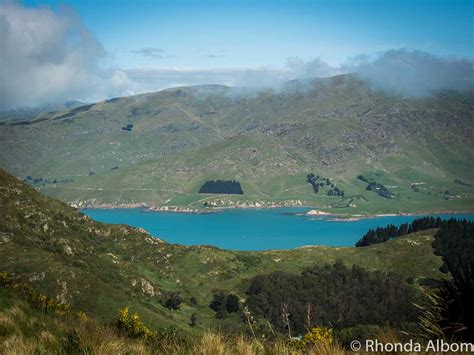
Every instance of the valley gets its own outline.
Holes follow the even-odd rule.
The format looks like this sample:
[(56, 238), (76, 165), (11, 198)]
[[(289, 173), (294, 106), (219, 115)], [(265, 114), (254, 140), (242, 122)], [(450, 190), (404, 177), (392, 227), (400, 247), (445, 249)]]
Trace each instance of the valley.
[[(209, 305), (216, 290), (234, 293), (243, 299), (248, 283), (255, 275), (269, 273), (277, 270), (296, 273), (314, 265), (334, 264), (339, 259), (350, 268), (354, 264), (372, 271), (377, 270), (412, 277), (417, 284), (428, 278), (443, 278), (443, 274), (438, 270), (441, 265), (441, 258), (433, 254), (431, 243), (436, 230), (423, 231), (380, 244), (362, 248), (311, 246), (288, 250), (271, 250), (259, 252), (229, 251), (210, 246), (187, 247), (182, 245), (170, 244), (149, 236), (143, 230), (122, 225), (95, 222), (75, 209), (57, 200), (41, 195), (31, 187), (0, 170), (0, 270), (7, 273), (11, 279), (31, 284), (38, 291), (85, 312), (95, 319), (108, 321), (115, 317), (119, 308), (127, 306), (140, 313), (148, 325), (155, 329), (170, 326), (178, 327), (179, 332), (194, 334), (202, 333), (209, 329), (217, 329), (227, 324), (236, 331), (246, 332), (246, 324), (234, 316), (224, 320), (218, 320)], [(182, 301), (179, 310), (169, 310), (164, 304), (173, 292), (178, 292)], [(192, 328), (188, 322), (194, 312), (199, 320), (198, 325)]]
[(261, 1), (0, 0), (0, 355), (254, 355), (437, 354), (474, 353), (474, 76), (473, 25), (474, 1), (379, 0)]

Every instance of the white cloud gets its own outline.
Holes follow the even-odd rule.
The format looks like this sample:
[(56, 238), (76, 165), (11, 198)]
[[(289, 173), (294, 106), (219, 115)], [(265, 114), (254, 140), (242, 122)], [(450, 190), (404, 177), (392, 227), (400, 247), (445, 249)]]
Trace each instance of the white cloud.
[(464, 90), (474, 87), (474, 61), (470, 59), (453, 57), (443, 58), (421, 51), (402, 49), (385, 51), (377, 56), (363, 55), (353, 59), (346, 69), (356, 72), (361, 78), (370, 82), (375, 89), (380, 89), (392, 93), (417, 97), (429, 95), (435, 91), (443, 89)]
[[(70, 9), (63, 9), (59, 12), (54, 12), (48, 7), (27, 7), (14, 2), (0, 3), (0, 109), (37, 105), (75, 99), (87, 102), (91, 102), (114, 97), (153, 91), (176, 86), (207, 84), (221, 84), (231, 86), (247, 86), (253, 91), (259, 88), (278, 87), (282, 82), (298, 78), (323, 77), (355, 71), (363, 79), (369, 81), (374, 88), (411, 96), (422, 96), (443, 88), (454, 89), (473, 88), (473, 60), (460, 58), (441, 58), (424, 52), (401, 49), (388, 51), (375, 56), (363, 55), (353, 58), (344, 65), (335, 68), (318, 58), (310, 60), (290, 57), (282, 68), (261, 67), (257, 68), (223, 68), (219, 69), (181, 68), (166, 68), (104, 69), (100, 64), (106, 56), (104, 48), (87, 30)], [(134, 52), (138, 54), (155, 58), (167, 54), (162, 48), (146, 47)]]
[(218, 84), (230, 86), (248, 86), (256, 88), (260, 88), (276, 86), (283, 81), (291, 79), (293, 76), (290, 71), (264, 67), (260, 68), (223, 68), (209, 69), (189, 68), (185, 69), (181, 68), (141, 68), (125, 70), (123, 72), (132, 83), (133, 91), (138, 92), (155, 91), (161, 89), (179, 86), (206, 84)]
[(326, 62), (318, 58), (307, 61), (297, 57), (293, 57), (287, 59), (286, 65), (292, 73), (296, 78), (324, 77), (340, 74), (340, 68), (336, 67), (332, 67)]
[[(81, 89), (88, 81), (91, 71), (95, 65), (95, 59), (104, 54), (100, 45), (92, 40), (70, 15), (58, 16), (46, 8), (36, 9), (29, 9), (14, 3), (7, 3), (0, 6), (0, 41), (1, 45), (0, 66), (0, 107), (13, 106), (27, 102), (34, 104), (49, 98), (54, 99), (64, 93), (64, 99), (69, 95), (77, 95)], [(72, 45), (72, 40), (77, 41), (77, 45)]]
[(250, 69), (143, 69), (127, 70), (126, 74), (133, 84), (136, 91), (151, 91), (176, 86), (204, 84), (222, 84), (230, 86), (246, 86), (253, 89), (273, 87), (278, 88), (281, 83), (289, 80), (316, 77), (326, 77), (346, 73), (354, 73), (360, 78), (368, 82), (374, 89), (393, 94), (417, 97), (426, 96), (442, 89), (464, 90), (474, 88), (474, 61), (466, 58), (441, 58), (425, 52), (403, 49), (386, 51), (374, 56), (364, 54), (350, 59), (343, 66), (333, 67), (318, 58), (308, 61), (295, 57), (287, 59), (286, 68), (280, 69), (265, 67)]
[(23, 6), (15, 2), (7, 2), (0, 5), (0, 108), (9, 108), (26, 105), (30, 106), (73, 99), (87, 100), (119, 93), (124, 89), (124, 80), (119, 80), (117, 71), (105, 71), (100, 68), (100, 61), (106, 56), (102, 46), (87, 30), (71, 10), (64, 7), (58, 14), (47, 7), (33, 8)]

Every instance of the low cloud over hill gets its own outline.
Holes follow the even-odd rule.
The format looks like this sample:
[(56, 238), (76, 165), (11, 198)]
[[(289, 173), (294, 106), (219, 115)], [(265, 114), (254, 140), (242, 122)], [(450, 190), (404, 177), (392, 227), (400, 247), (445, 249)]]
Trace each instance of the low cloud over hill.
[[(73, 99), (91, 102), (113, 97), (130, 95), (184, 85), (217, 84), (258, 88), (278, 88), (282, 82), (294, 79), (313, 77), (326, 77), (341, 73), (356, 72), (364, 79), (369, 81), (374, 88), (409, 96), (426, 96), (437, 90), (444, 89), (463, 90), (473, 88), (473, 59), (454, 57), (443, 58), (424, 52), (405, 49), (390, 50), (373, 55), (365, 54), (347, 60), (344, 64), (332, 65), (319, 58), (306, 60), (289, 54), (287, 62), (280, 67), (268, 66), (223, 68), (203, 68), (165, 67), (158, 65), (147, 67), (120, 68), (113, 64), (113, 58), (82, 22), (72, 9), (63, 7), (57, 12), (48, 7), (28, 7), (12, 1), (0, 5), (0, 40), (2, 44), (0, 80), (0, 109), (39, 105)], [(167, 53), (160, 48), (160, 57)], [(145, 53), (150, 53), (151, 46)], [(153, 58), (157, 57), (155, 50)]]

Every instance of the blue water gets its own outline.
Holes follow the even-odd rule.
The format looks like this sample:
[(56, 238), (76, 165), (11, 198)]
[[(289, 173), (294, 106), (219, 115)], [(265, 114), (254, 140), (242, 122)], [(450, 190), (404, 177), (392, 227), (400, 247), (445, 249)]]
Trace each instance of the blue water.
[[(187, 245), (211, 245), (226, 249), (255, 251), (259, 250), (288, 249), (308, 245), (343, 246), (352, 246), (371, 228), (393, 224), (397, 225), (411, 221), (421, 216), (395, 216), (363, 219), (351, 222), (332, 221), (327, 217), (313, 217), (297, 215), (306, 212), (308, 208), (280, 208), (276, 209), (231, 209), (216, 213), (200, 214), (187, 214), (163, 212), (151, 212), (138, 209), (90, 209), (82, 211), (96, 221), (117, 224), (127, 224), (132, 226), (144, 228), (152, 235), (172, 243)], [(433, 215), (445, 218), (466, 218), (474, 221), (474, 214), (446, 214), (444, 215)]]

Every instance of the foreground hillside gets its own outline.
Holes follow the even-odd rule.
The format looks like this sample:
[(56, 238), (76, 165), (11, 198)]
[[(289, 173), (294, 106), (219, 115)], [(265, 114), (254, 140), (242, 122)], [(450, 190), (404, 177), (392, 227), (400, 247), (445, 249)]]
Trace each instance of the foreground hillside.
[[(67, 111), (40, 114), (35, 119), (0, 124), (0, 166), (33, 184), (44, 193), (81, 206), (108, 204), (115, 205), (140, 204), (176, 206), (199, 209), (207, 203), (213, 206), (290, 204), (302, 204), (342, 213), (370, 213), (459, 210), (471, 210), (473, 204), (474, 148), (473, 143), (473, 93), (441, 92), (426, 98), (395, 97), (376, 92), (350, 74), (331, 78), (289, 82), (277, 89), (258, 92), (213, 85), (170, 89), (154, 93), (115, 99), (74, 108)], [(204, 182), (217, 179), (239, 180), (245, 193), (241, 196), (202, 195), (197, 193)], [(344, 196), (328, 196), (329, 187), (325, 186), (316, 194), (306, 180), (309, 173), (319, 175), (344, 192)], [(370, 182), (383, 185), (390, 192), (384, 196), (367, 189), (368, 182), (356, 178), (360, 175)]]
[[(169, 244), (151, 237), (144, 232), (127, 226), (102, 224), (90, 220), (76, 209), (54, 199), (42, 196), (31, 187), (1, 170), (0, 175), (0, 270), (7, 272), (13, 279), (29, 283), (36, 289), (62, 302), (66, 302), (98, 319), (109, 320), (115, 316), (118, 309), (127, 306), (140, 313), (145, 321), (154, 328), (170, 326), (176, 326), (183, 331), (195, 333), (229, 324), (235, 329), (246, 328), (241, 319), (231, 317), (225, 320), (216, 319), (214, 311), (208, 307), (215, 291), (232, 292), (241, 297), (251, 278), (257, 274), (263, 274), (278, 270), (290, 272), (297, 272), (314, 265), (331, 264), (340, 259), (348, 266), (356, 264), (369, 270), (387, 271), (412, 278), (416, 283), (427, 277), (439, 277), (440, 258), (433, 254), (431, 245), (434, 229), (365, 248), (308, 247), (285, 251), (245, 252), (224, 251), (211, 247), (187, 247)], [(177, 292), (182, 301), (179, 310), (171, 310), (164, 305)], [(194, 313), (199, 321), (194, 326), (190, 326), (190, 319)]]
[[(363, 248), (308, 247), (285, 251), (239, 252), (221, 250), (211, 247), (187, 247), (165, 243), (131, 227), (93, 222), (77, 210), (52, 198), (42, 196), (28, 185), (1, 170), (0, 175), (0, 270), (8, 273), (10, 279), (16, 282), (24, 282), (61, 303), (70, 304), (74, 309), (83, 311), (92, 319), (109, 324), (116, 316), (119, 309), (128, 306), (134, 312), (138, 312), (148, 327), (160, 330), (161, 334), (201, 334), (210, 330), (220, 330), (248, 334), (249, 330), (245, 321), (234, 313), (221, 318), (209, 306), (215, 297), (216, 292), (233, 293), (242, 301), (252, 278), (257, 275), (278, 271), (297, 273), (309, 267), (321, 266), (341, 260), (349, 267), (354, 264), (370, 270), (388, 271), (414, 281), (415, 285), (428, 277), (440, 278), (441, 259), (434, 255), (431, 246), (434, 230), (399, 238), (385, 243)], [(177, 295), (180, 300), (177, 309), (169, 305)], [(13, 305), (5, 295), (7, 304)], [(15, 303), (16, 307), (26, 307)]]
[[(282, 339), (275, 341), (269, 341), (246, 338), (242, 336), (224, 336), (216, 333), (208, 332), (193, 338), (166, 336), (156, 340), (148, 340), (130, 337), (122, 333), (111, 323), (107, 324), (101, 323), (89, 318), (78, 319), (50, 314), (46, 314), (24, 300), (18, 299), (18, 293), (0, 287), (0, 349), (3, 354), (9, 355), (28, 354), (137, 354), (141, 355), (152, 354), (181, 355), (186, 354), (193, 355), (198, 354), (202, 355), (213, 354), (220, 355), (235, 354), (242, 355), (265, 354), (292, 355), (305, 354), (319, 354), (323, 353), (344, 354), (346, 350), (337, 344), (322, 344), (312, 349), (299, 349), (292, 346)], [(380, 334), (387, 339), (397, 340), (395, 333), (386, 332)]]

